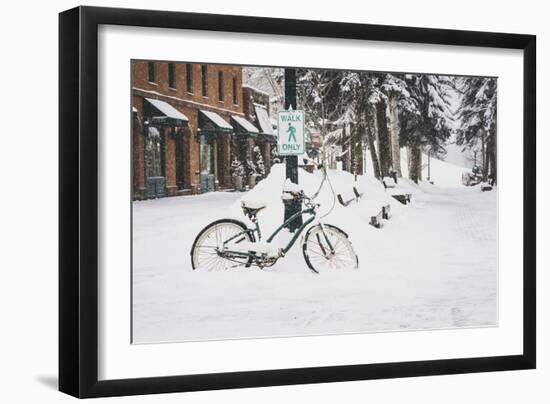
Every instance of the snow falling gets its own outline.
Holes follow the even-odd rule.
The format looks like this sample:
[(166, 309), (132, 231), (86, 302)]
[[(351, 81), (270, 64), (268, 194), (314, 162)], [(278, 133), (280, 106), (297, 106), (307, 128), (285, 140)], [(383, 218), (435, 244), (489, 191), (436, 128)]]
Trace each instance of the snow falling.
[[(479, 186), (466, 188), (460, 184), (460, 174), (464, 169), (437, 160), (432, 166), (433, 176), (454, 179), (442, 187), (423, 182), (420, 186), (403, 179), (401, 186), (413, 193), (413, 203), (403, 206), (390, 197), (377, 180), (366, 176), (358, 178), (357, 185), (366, 194), (362, 200), (345, 208), (338, 205), (324, 221), (337, 224), (349, 234), (360, 260), (358, 270), (316, 275), (305, 266), (300, 247), (296, 244), (289, 254), (270, 269), (242, 268), (220, 272), (192, 272), (189, 253), (196, 234), (211, 221), (226, 216), (246, 220), (239, 209), (241, 199), (261, 200), (269, 206), (258, 215), (266, 235), (282, 221), (283, 211), (280, 195), (284, 182), (284, 164), (274, 166), (271, 175), (248, 194), (224, 192), (196, 196), (168, 198), (134, 203), (133, 334), (135, 343), (221, 339), (251, 337), (267, 337), (491, 326), (497, 325), (496, 192), (481, 192)], [(391, 203), (394, 215), (380, 230), (367, 225), (369, 217), (384, 203)], [(351, 174), (335, 171), (329, 173), (337, 192), (350, 193), (355, 182)], [(321, 178), (319, 173), (311, 174), (300, 170), (301, 185), (306, 192), (312, 193)], [(327, 209), (332, 205), (332, 194), (326, 190), (318, 198)]]
[[(316, 138), (316, 150), (308, 150), (309, 171), (299, 169), (299, 187), (310, 197), (321, 184), (322, 170), (312, 168), (321, 161), (327, 169), (331, 186), (324, 186), (316, 200), (321, 206), (318, 216), (324, 223), (336, 225), (347, 233), (359, 258), (359, 268), (314, 274), (303, 261), (301, 237), (289, 253), (270, 268), (242, 267), (219, 271), (192, 270), (190, 252), (197, 234), (212, 221), (229, 217), (253, 226), (241, 209), (242, 202), (267, 205), (258, 215), (264, 239), (283, 223), (284, 207), (281, 198), (285, 180), (285, 162), (273, 165), (268, 175), (259, 148), (253, 149), (255, 162), (231, 160), (231, 175), (244, 178), (246, 170), (260, 179), (254, 188), (133, 202), (133, 343), (144, 343), (443, 329), (498, 326), (498, 301), (496, 147), (496, 82), (495, 78), (422, 75), (297, 69), (297, 108), (304, 110), (311, 142)], [(281, 110), (284, 100), (284, 69), (244, 67), (243, 80), (269, 95), (271, 112)], [(389, 204), (392, 216), (379, 228), (369, 225), (370, 220)], [(292, 236), (286, 229), (272, 243), (281, 248)], [(412, 203), (403, 205), (391, 195), (411, 195)], [(385, 189), (381, 179), (398, 178), (397, 186)], [(344, 206), (336, 200), (337, 193), (350, 204)], [(363, 195), (356, 201), (354, 187)]]

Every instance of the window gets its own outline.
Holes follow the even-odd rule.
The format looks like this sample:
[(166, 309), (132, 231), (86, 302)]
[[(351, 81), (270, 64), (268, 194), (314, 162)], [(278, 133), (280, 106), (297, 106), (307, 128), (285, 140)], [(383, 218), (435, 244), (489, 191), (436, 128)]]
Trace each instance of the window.
[(213, 161), (214, 153), (213, 147), (213, 143), (207, 143), (206, 140), (201, 140), (200, 145), (200, 173), (203, 175), (213, 174), (214, 165)]
[(188, 93), (192, 93), (194, 92), (193, 85), (193, 75), (192, 64), (186, 64), (186, 81), (187, 91)]
[(170, 88), (175, 89), (176, 87), (176, 83), (175, 64), (173, 63), (168, 63), (168, 84)]
[(148, 62), (148, 81), (152, 83), (155, 83), (156, 81), (156, 66), (155, 62)]
[(205, 97), (209, 96), (208, 95), (208, 82), (207, 69), (207, 65), (202, 65), (201, 67), (202, 91), (202, 95)]
[(238, 104), (237, 84), (237, 80), (236, 77), (233, 77), (232, 82), (232, 88), (233, 104), (236, 105)]
[(224, 72), (220, 71), (218, 73), (218, 97), (220, 102), (223, 102), (224, 100), (224, 88), (223, 73)]

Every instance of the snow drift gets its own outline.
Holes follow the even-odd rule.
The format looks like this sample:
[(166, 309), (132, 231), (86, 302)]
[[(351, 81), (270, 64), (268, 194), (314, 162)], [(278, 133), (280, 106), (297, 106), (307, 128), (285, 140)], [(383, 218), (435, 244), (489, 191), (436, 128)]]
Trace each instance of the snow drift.
[[(133, 202), (133, 338), (135, 343), (313, 335), (488, 326), (497, 325), (496, 192), (462, 187), (443, 187), (445, 175), (453, 176), (448, 183), (453, 185), (455, 168), (443, 162), (433, 164), (432, 176), (436, 184), (414, 184), (406, 180), (399, 180), (399, 187), (415, 193), (412, 204), (405, 206), (394, 200), (378, 180), (369, 175), (357, 177), (343, 171), (329, 171), (329, 177), (335, 193), (341, 193), (345, 200), (353, 198), (353, 185), (365, 194), (361, 200), (344, 207), (336, 202), (328, 182), (316, 200), (322, 205), (319, 214), (324, 222), (336, 225), (347, 232), (359, 257), (359, 269), (314, 275), (306, 266), (299, 243), (272, 268), (261, 270), (255, 267), (216, 272), (191, 271), (189, 252), (194, 239), (200, 230), (213, 220), (230, 216), (246, 222), (240, 204), (242, 199), (260, 201), (268, 206), (258, 214), (265, 239), (283, 221), (284, 211), (281, 194), (285, 179), (283, 164), (275, 165), (270, 175), (248, 193), (216, 193)], [(322, 178), (321, 172), (309, 173), (300, 169), (299, 184), (309, 196), (315, 192)], [(377, 213), (384, 204), (391, 204), (393, 216), (381, 230), (368, 225), (371, 216)], [(291, 234), (284, 232), (276, 242), (283, 244)], [(436, 180), (437, 170), (446, 170), (440, 181)]]

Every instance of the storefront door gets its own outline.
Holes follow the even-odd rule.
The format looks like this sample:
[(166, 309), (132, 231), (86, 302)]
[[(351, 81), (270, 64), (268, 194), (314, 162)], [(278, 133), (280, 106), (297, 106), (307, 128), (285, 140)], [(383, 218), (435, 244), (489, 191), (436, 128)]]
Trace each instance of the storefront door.
[(166, 196), (165, 169), (165, 152), (164, 143), (160, 130), (154, 127), (149, 127), (145, 142), (145, 172), (147, 192), (147, 198), (154, 198)]
[(212, 143), (206, 140), (205, 136), (201, 136), (200, 141), (200, 183), (201, 193), (210, 192), (215, 191), (214, 161), (214, 147)]

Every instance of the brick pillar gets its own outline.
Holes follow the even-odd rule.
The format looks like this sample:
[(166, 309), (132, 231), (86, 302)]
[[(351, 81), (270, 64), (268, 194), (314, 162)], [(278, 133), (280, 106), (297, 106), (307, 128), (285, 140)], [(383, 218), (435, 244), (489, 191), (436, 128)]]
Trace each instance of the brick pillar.
[(265, 169), (265, 176), (269, 175), (271, 168), (272, 163), (271, 160), (271, 146), (268, 142), (263, 145), (263, 154)]
[(166, 190), (167, 196), (173, 196), (177, 195), (176, 172), (176, 149), (175, 140), (171, 133), (172, 133), (172, 128), (164, 128), (165, 150), (165, 163), (166, 185)]
[(231, 185), (231, 136), (224, 136), (223, 140), (222, 149), (223, 154), (222, 159), (224, 167), (224, 183), (226, 187), (230, 187)]
[(213, 141), (213, 152), (212, 150), (213, 156), (212, 156), (214, 167), (213, 166), (214, 180), (214, 188), (216, 192), (219, 188), (221, 182), (223, 185), (223, 179), (220, 179), (220, 174), (219, 176), (220, 171), (218, 165), (218, 141), (219, 141), (216, 137)]
[(146, 199), (145, 172), (144, 151), (144, 138), (143, 129), (138, 120), (137, 114), (134, 113), (132, 137), (133, 159), (133, 200), (141, 200)]
[(189, 179), (189, 187), (192, 191), (193, 194), (200, 194), (200, 179), (199, 152), (200, 154), (199, 145), (196, 136), (195, 137), (189, 129), (185, 141), (187, 146), (186, 165), (186, 175)]
[(254, 156), (253, 152), (254, 144), (254, 139), (252, 138), (248, 138), (247, 141), (247, 151), (246, 155), (247, 160), (254, 161)]

